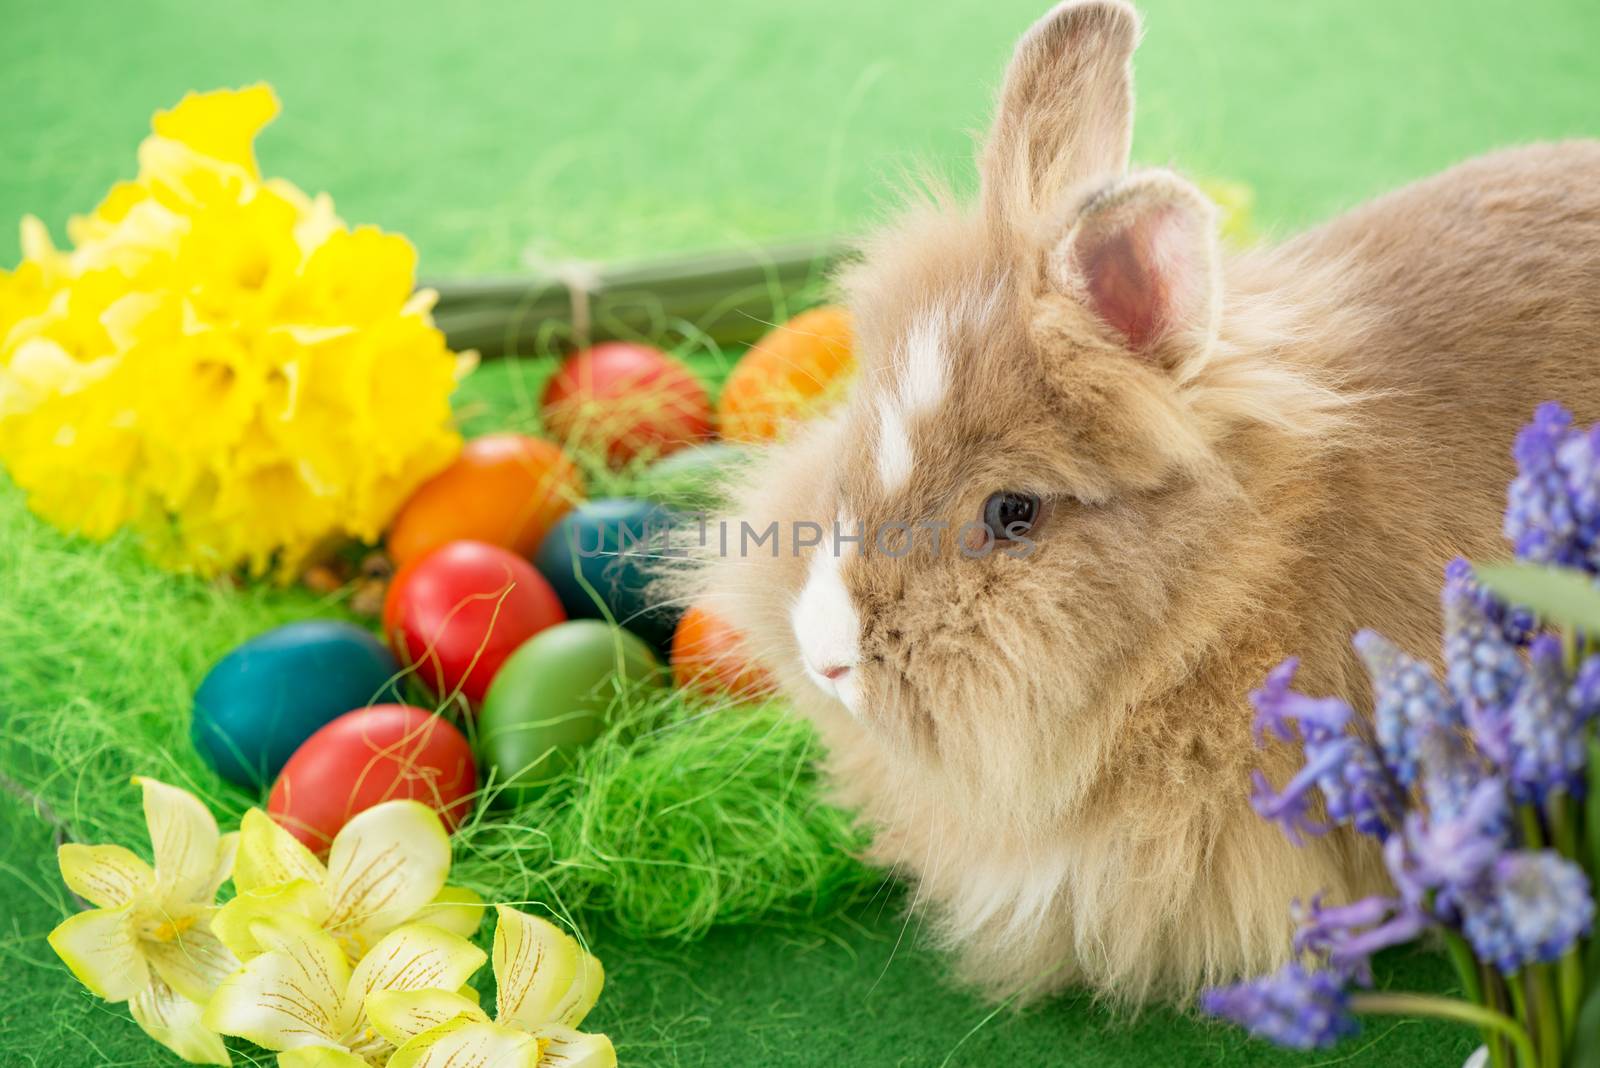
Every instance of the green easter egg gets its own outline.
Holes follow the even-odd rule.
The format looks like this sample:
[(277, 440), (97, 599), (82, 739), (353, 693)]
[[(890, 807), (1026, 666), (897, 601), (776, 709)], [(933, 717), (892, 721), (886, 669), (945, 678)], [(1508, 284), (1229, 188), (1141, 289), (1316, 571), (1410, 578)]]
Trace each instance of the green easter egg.
[(677, 450), (648, 468), (642, 475), (641, 495), (682, 513), (692, 514), (713, 511), (722, 505), (728, 482), (751, 457), (747, 450), (723, 443), (714, 443)]
[(481, 767), (494, 770), (495, 782), (507, 784), (499, 800), (515, 804), (531, 799), (571, 769), (574, 753), (604, 731), (608, 712), (617, 696), (629, 683), (655, 683), (663, 680), (662, 666), (645, 642), (633, 634), (597, 620), (573, 620), (545, 629), (519, 646), (502, 664), (484, 699), (477, 721), (477, 748)]

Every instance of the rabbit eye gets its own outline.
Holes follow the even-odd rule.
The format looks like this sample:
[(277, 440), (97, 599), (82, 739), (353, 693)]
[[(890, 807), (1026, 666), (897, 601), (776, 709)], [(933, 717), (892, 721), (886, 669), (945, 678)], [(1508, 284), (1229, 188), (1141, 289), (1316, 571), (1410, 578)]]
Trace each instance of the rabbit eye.
[(996, 542), (1002, 542), (1022, 537), (1032, 530), (1039, 517), (1041, 501), (1036, 494), (1014, 491), (1002, 491), (990, 495), (983, 505), (982, 520)]

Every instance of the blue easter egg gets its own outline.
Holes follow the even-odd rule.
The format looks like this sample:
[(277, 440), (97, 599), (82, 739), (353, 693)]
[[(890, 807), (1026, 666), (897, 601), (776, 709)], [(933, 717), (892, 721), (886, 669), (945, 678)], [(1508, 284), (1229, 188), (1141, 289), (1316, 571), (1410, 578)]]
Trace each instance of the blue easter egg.
[(395, 680), (400, 670), (391, 652), (373, 635), (352, 624), (334, 621), (304, 621), (278, 627), (237, 646), (211, 668), (195, 693), (191, 733), (196, 749), (225, 779), (247, 788), (259, 788), (271, 783), (296, 749), (319, 728), (347, 712), (375, 703), (402, 703)]
[(585, 502), (564, 516), (547, 536), (535, 558), (535, 565), (556, 591), (569, 618), (610, 619), (638, 635), (660, 651), (668, 648), (682, 608), (654, 603), (647, 590), (668, 556), (680, 550), (695, 533), (678, 531), (669, 537), (666, 532), (683, 517), (653, 501), (629, 498), (609, 498)]

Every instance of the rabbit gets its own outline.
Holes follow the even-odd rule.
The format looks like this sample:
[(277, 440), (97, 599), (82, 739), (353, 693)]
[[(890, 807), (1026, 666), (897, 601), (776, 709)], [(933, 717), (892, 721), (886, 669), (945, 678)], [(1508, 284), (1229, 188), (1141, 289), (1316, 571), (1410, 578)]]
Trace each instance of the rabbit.
[(1370, 713), (1370, 686), (1348, 643), (1358, 628), (1377, 627), (1415, 655), (1437, 658), (1440, 574), (1451, 556), (1505, 556), (1499, 531), (1513, 435), (1540, 401), (1559, 398), (1583, 418), (1600, 413), (1600, 143), (1577, 141), (1499, 151), (1392, 193), (1274, 247), (1220, 248), (1215, 206), (1171, 169), (1129, 169), (1136, 11), (1118, 0), (1074, 0), (1051, 9), (1017, 44), (980, 157), (976, 203), (929, 192), (869, 239), (837, 281), (853, 319), (861, 370), (848, 400), (757, 458), (731, 495), (719, 547), (694, 574), (698, 597), (740, 630), (794, 707), (820, 730), (831, 797), (858, 812), (871, 837), (868, 858), (911, 883), (910, 906), (953, 952), (957, 975), (997, 998), (1026, 999), (1077, 986), (1124, 1004), (1186, 999), (1202, 986), (1272, 969), (1291, 955), (1290, 901), (1321, 891), (1334, 903), (1388, 888), (1374, 842), (1339, 830), (1297, 847), (1250, 808), (1252, 770), (1280, 786), (1298, 765), (1292, 746), (1256, 747), (1247, 695), (1286, 656), (1301, 658), (1298, 689), (1343, 696)]

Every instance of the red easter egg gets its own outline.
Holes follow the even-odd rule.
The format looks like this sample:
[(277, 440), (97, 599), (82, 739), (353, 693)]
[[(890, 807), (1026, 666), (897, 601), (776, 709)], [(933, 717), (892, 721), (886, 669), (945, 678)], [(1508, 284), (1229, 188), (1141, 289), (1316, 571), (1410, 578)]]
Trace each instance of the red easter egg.
[(268, 814), (314, 851), (325, 853), (338, 831), (355, 815), (384, 801), (411, 798), (435, 809), (452, 832), (469, 814), (477, 779), (471, 748), (463, 734), (449, 722), (426, 710), (406, 705), (386, 704), (357, 709), (330, 721), (304, 741), (284, 766), (272, 788), (267, 805)]
[(655, 348), (624, 342), (606, 342), (572, 355), (548, 382), (541, 401), (545, 429), (558, 439), (604, 454), (612, 466), (622, 466), (639, 456), (659, 457), (681, 447), (709, 439), (713, 423), (712, 407), (704, 386), (686, 365)]
[(401, 663), (414, 667), (419, 680), (441, 699), (459, 691), (474, 707), (481, 701), (503, 660), (532, 635), (567, 618), (559, 600), (547, 581), (525, 559), (499, 547), (476, 541), (455, 541), (439, 547), (409, 562), (395, 576), (386, 595), (383, 615), (384, 631)]

